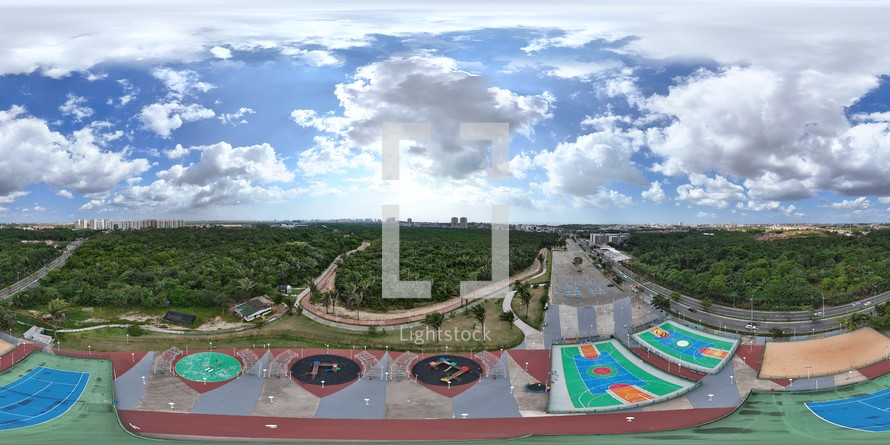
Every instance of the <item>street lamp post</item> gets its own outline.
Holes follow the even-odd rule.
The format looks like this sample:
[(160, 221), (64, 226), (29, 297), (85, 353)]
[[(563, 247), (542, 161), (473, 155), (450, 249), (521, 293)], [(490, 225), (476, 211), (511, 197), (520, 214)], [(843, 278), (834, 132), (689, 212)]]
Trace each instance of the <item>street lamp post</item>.
[(754, 297), (751, 297), (751, 323), (753, 326), (753, 309)]

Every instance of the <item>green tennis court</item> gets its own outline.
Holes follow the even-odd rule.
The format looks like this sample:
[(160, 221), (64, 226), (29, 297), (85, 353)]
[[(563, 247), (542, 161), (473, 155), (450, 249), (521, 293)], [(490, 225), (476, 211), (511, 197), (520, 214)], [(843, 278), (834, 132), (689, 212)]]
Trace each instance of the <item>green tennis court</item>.
[(667, 321), (655, 327), (632, 335), (642, 345), (657, 355), (671, 362), (676, 363), (701, 372), (710, 373), (717, 373), (730, 360), (740, 341), (709, 334)]
[(240, 362), (235, 358), (226, 354), (215, 352), (202, 352), (186, 356), (179, 360), (175, 367), (177, 374), (183, 378), (198, 382), (206, 382), (211, 383), (225, 381), (237, 377), (242, 369)]

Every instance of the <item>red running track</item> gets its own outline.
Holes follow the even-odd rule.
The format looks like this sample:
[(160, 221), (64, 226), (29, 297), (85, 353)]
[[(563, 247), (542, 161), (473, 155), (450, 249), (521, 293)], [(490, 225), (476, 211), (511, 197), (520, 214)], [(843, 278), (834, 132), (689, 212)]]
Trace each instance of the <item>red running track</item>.
[[(167, 438), (189, 436), (214, 438), (360, 441), (425, 441), (488, 440), (513, 438), (531, 435), (577, 435), (633, 433), (672, 430), (695, 426), (714, 421), (731, 413), (735, 408), (711, 408), (673, 411), (595, 414), (591, 415), (492, 419), (396, 419), (374, 420), (261, 417), (250, 417), (139, 411), (118, 411), (123, 425), (131, 432), (138, 435)], [(635, 418), (631, 423), (626, 420), (629, 414)], [(266, 425), (277, 425), (273, 429)]]

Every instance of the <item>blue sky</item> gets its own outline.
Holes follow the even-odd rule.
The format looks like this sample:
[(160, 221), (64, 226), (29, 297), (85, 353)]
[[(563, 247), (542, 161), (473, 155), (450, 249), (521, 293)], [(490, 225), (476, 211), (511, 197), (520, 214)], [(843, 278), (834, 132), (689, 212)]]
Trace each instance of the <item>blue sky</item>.
[[(4, 2), (0, 17), (0, 221), (65, 222), (80, 218), (284, 219), (380, 217), (382, 204), (400, 204), (402, 219), (446, 221), (453, 215), (488, 221), (492, 204), (509, 204), (511, 221), (561, 223), (646, 223), (886, 222), (890, 213), (890, 61), (884, 22), (890, 7), (872, 2), (629, 2), (556, 3), (545, 6), (512, 2), (454, 2), (446, 10), (422, 1), (409, 10), (384, 2), (307, 7), (279, 1), (239, 3), (193, 1), (115, 2)], [(490, 144), (460, 139), (461, 122), (508, 123), (510, 179), (491, 178)], [(401, 142), (398, 181), (382, 179), (382, 125), (393, 122), (427, 122), (432, 132), (431, 140)]]

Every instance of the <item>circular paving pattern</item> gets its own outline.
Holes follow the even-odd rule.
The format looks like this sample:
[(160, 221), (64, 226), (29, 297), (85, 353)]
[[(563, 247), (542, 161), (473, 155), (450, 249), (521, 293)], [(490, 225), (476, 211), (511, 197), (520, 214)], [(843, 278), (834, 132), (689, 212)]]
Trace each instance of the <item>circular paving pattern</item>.
[(449, 379), (452, 386), (469, 384), (478, 380), (481, 376), (483, 371), (481, 365), (477, 362), (471, 359), (465, 357), (450, 355), (433, 355), (419, 361), (412, 367), (412, 374), (417, 376), (418, 381), (429, 385), (448, 386)]
[(242, 371), (242, 364), (235, 358), (226, 354), (215, 352), (202, 352), (189, 355), (184, 357), (178, 361), (175, 367), (176, 373), (184, 379), (200, 382), (206, 382), (211, 383), (225, 381), (236, 377)]
[(676, 342), (676, 345), (680, 347), (687, 347), (690, 345), (689, 341), (685, 340), (680, 340)]
[(590, 372), (597, 376), (602, 376), (602, 377), (611, 375), (616, 371), (612, 368), (607, 366), (597, 366), (599, 367), (591, 368)]
[(336, 385), (350, 382), (357, 379), (361, 371), (360, 366), (354, 361), (346, 357), (330, 354), (324, 354), (306, 357), (295, 362), (291, 368), (291, 375), (300, 382), (315, 385), (322, 385), (323, 380), (325, 385)]

